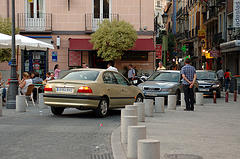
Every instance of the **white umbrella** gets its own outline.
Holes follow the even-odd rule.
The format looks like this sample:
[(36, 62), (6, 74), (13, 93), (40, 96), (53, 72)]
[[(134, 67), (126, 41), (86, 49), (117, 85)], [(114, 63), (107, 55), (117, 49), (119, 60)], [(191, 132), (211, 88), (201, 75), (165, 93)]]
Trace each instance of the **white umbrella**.
[(9, 48), (9, 46), (11, 43), (11, 36), (4, 34), (0, 33), (0, 48)]
[(45, 42), (24, 36), (17, 34), (19, 35), (14, 36), (16, 37), (16, 42), (17, 40), (16, 45), (18, 45), (21, 49), (34, 50), (41, 50), (54, 49), (53, 45), (49, 44)]
[[(16, 41), (16, 46), (18, 46), (22, 49), (31, 50), (41, 50), (54, 49), (53, 45), (43, 42), (42, 41), (31, 38), (24, 36), (17, 34), (19, 35), (15, 35)], [(12, 43), (11, 42), (12, 37), (8, 35), (0, 33), (0, 48), (11, 48)]]

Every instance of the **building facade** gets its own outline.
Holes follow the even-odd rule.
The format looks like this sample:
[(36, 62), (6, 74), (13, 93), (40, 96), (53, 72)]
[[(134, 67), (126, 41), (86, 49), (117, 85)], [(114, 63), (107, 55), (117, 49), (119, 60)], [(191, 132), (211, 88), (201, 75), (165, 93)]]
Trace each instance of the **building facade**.
[[(32, 51), (21, 50), (21, 54), (19, 56), (18, 69), (22, 71), (36, 71), (36, 69), (40, 69), (41, 71), (38, 70), (42, 75), (48, 71), (52, 71), (55, 64), (59, 64), (61, 70), (65, 71), (71, 68), (80, 67), (83, 63), (87, 63), (89, 67), (106, 68), (106, 62), (97, 56), (97, 52), (89, 41), (91, 37), (90, 35), (96, 31), (103, 20), (107, 19), (111, 21), (114, 20), (123, 20), (131, 23), (137, 31), (138, 38), (135, 44), (135, 47), (126, 52), (122, 59), (115, 62), (116, 67), (122, 72), (124, 72), (124, 68), (129, 64), (133, 64), (138, 70), (142, 70), (146, 72), (152, 72), (154, 68), (154, 13), (154, 1), (132, 0), (83, 0), (79, 1), (65, 0), (16, 0), (16, 25), (20, 30), (20, 34), (41, 40), (53, 44), (55, 48), (54, 50), (42, 51), (30, 50)], [(2, 0), (0, 3), (0, 16), (4, 18), (11, 17), (11, 4), (9, 0)], [(10, 67), (5, 63), (1, 63), (0, 66), (6, 73), (10, 71)]]

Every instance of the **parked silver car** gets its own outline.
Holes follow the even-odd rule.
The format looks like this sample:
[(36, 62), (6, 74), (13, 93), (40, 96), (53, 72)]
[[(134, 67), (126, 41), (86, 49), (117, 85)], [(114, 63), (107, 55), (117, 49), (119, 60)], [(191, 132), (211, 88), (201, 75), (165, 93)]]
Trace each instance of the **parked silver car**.
[(156, 97), (165, 97), (166, 100), (167, 98), (167, 96), (170, 95), (176, 95), (177, 97), (177, 104), (180, 104), (180, 96), (182, 91), (181, 76), (180, 71), (170, 70), (166, 70), (162, 71), (157, 71), (152, 74), (147, 81), (138, 85), (138, 86), (143, 92), (145, 96), (145, 98), (152, 99), (153, 99)]

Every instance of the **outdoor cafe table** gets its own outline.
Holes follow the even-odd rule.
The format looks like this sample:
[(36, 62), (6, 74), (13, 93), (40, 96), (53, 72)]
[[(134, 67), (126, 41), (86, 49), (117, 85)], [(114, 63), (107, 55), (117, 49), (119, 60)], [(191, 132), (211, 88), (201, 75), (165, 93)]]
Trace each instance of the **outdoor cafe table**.
[(42, 84), (34, 84), (34, 86), (37, 90), (37, 102), (39, 105), (39, 89), (40, 87), (44, 87), (44, 85)]

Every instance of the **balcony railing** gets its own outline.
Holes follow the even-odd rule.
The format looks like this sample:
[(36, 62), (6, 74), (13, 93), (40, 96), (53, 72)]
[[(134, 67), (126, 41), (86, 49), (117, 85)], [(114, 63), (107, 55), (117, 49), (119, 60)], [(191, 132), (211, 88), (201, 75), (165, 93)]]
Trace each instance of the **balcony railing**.
[(18, 27), (20, 30), (21, 31), (28, 31), (39, 32), (52, 31), (52, 14), (50, 13), (31, 14), (25, 13), (18, 13), (17, 16)]
[(100, 24), (104, 21), (102, 20), (107, 20), (111, 21), (115, 20), (119, 21), (119, 14), (102, 14), (96, 15), (89, 13), (91, 14), (85, 14), (85, 31), (89, 31), (92, 32), (96, 31), (99, 27), (99, 23)]

